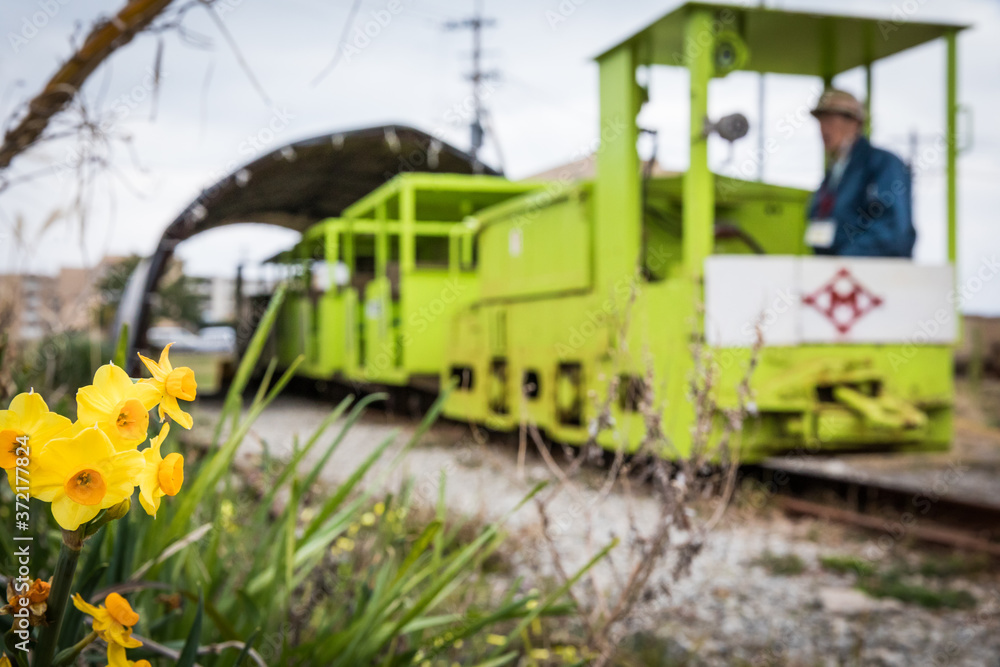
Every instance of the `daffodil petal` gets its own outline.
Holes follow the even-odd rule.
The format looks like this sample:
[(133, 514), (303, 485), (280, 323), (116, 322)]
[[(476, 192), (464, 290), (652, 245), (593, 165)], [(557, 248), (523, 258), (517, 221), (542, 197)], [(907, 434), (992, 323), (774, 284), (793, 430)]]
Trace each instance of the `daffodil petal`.
[(103, 422), (99, 423), (100, 430), (105, 434), (117, 452), (132, 451), (137, 450), (138, 446), (144, 441), (144, 438), (131, 440), (123, 438), (119, 432), (119, 430), (114, 423)]
[(100, 612), (99, 608), (86, 602), (79, 593), (72, 595), (72, 600), (75, 607), (80, 611), (93, 617), (96, 617)]
[[(66, 476), (45, 467), (40, 467), (26, 479), (22, 474), (21, 481), (28, 483), (30, 497), (36, 498), (44, 502), (50, 502), (58, 495), (63, 492), (66, 479)], [(9, 477), (12, 489), (16, 481), (16, 476), (10, 472)]]
[(134, 480), (140, 476), (146, 464), (144, 457), (140, 452), (133, 450), (118, 453), (110, 460), (107, 472), (102, 472), (107, 486), (107, 495), (102, 503), (102, 507), (109, 507), (117, 504), (132, 494), (135, 485)]
[(67, 476), (79, 469), (91, 467), (94, 462), (109, 458), (116, 453), (112, 444), (105, 433), (101, 429), (86, 428), (73, 438), (60, 438), (53, 440), (36, 455), (38, 465), (41, 470), (51, 470), (57, 473)]
[(163, 494), (158, 492), (159, 488), (158, 476), (159, 466), (162, 460), (160, 453), (160, 447), (164, 438), (169, 431), (169, 425), (165, 424), (159, 436), (151, 440), (151, 446), (142, 452), (145, 462), (145, 466), (139, 477), (139, 498), (143, 508), (149, 515), (155, 517)]
[[(155, 518), (159, 507), (162, 495), (157, 493), (155, 489), (147, 484), (140, 487), (139, 499), (142, 506), (148, 515)], [(155, 478), (157, 470), (153, 469), (153, 477)]]
[(154, 448), (158, 456), (159, 454), (159, 448), (169, 433), (170, 429), (169, 423), (164, 423), (161, 427), (159, 434), (150, 441), (150, 448)]
[(0, 430), (11, 428), (15, 428), (20, 426), (20, 416), (15, 412), (11, 410), (0, 410)]
[(191, 416), (180, 408), (176, 398), (169, 396), (165, 396), (161, 402), (161, 409), (172, 419), (179, 425), (186, 429), (191, 429), (193, 425), (193, 420)]
[(150, 410), (160, 402), (162, 394), (160, 390), (155, 385), (143, 382), (139, 382), (132, 386), (133, 395), (142, 403), (146, 410)]
[(51, 504), (53, 516), (58, 524), (65, 530), (76, 530), (81, 525), (95, 518), (102, 509), (97, 505), (82, 505), (75, 502), (64, 494), (55, 498)]
[(169, 360), (169, 351), (173, 344), (174, 343), (168, 343), (164, 348), (161, 353), (159, 362), (159, 366), (163, 369), (166, 374), (169, 374), (173, 369), (171, 364)]
[(128, 397), (134, 385), (132, 380), (124, 370), (112, 364), (107, 364), (100, 367), (95, 374), (92, 386), (103, 392), (114, 405)]
[(43, 398), (39, 394), (31, 393), (22, 393), (15, 396), (11, 401), (9, 408), (12, 411), (20, 415), (23, 423), (30, 423), (36, 421), (48, 412), (48, 408)]
[(104, 639), (108, 641), (109, 647), (112, 643), (129, 648), (135, 648), (143, 645), (140, 641), (131, 637), (131, 629), (123, 626), (119, 623), (111, 619), (110, 625), (105, 634)]
[(79, 388), (76, 395), (77, 405), (77, 417), (79, 422), (84, 425), (90, 425), (98, 422), (108, 417), (113, 410), (115, 405), (106, 394), (93, 385)]
[(28, 426), (25, 430), (29, 433), (29, 444), (35, 447), (39, 447), (43, 446), (51, 440), (60, 436), (64, 436), (72, 426), (71, 420), (57, 413), (49, 412), (43, 416), (33, 424)]
[(126, 655), (126, 651), (124, 647), (113, 642), (108, 644), (107, 651), (108, 667), (129, 667), (129, 662)]
[(138, 355), (141, 361), (150, 373), (153, 379), (159, 382), (163, 382), (167, 374), (156, 362), (139, 353)]

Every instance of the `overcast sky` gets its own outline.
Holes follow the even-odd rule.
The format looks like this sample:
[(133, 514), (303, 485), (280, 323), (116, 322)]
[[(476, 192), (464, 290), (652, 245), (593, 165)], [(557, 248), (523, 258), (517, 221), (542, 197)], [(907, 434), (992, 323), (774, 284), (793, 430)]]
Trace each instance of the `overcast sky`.
[[(91, 265), (106, 254), (151, 253), (166, 225), (204, 188), (236, 166), (289, 142), (330, 131), (397, 122), (433, 132), (461, 148), (468, 147), (468, 128), (452, 121), (468, 101), (469, 33), (444, 31), (441, 24), (471, 12), (472, 0), (397, 0), (403, 8), (376, 37), (343, 60), (317, 85), (310, 84), (333, 56), (352, 4), (351, 0), (217, 0), (218, 11), (269, 101), (264, 99), (202, 7), (184, 17), (187, 40), (175, 31), (139, 37), (94, 74), (82, 93), (88, 112), (117, 138), (103, 154), (111, 164), (89, 187), (85, 222), (75, 215), (76, 187), (72, 168), (78, 148), (74, 142), (51, 142), (18, 158), (7, 175), (14, 180), (56, 166), (56, 174), (12, 186), (0, 196), (0, 271), (54, 272), (61, 266)], [(485, 35), (486, 66), (503, 74), (486, 95), (508, 175), (517, 179), (582, 156), (597, 137), (597, 79), (593, 56), (679, 4), (676, 0), (485, 0), (486, 13), (498, 21)], [(996, 0), (792, 0), (768, 2), (768, 6), (972, 24), (959, 40), (960, 101), (973, 109), (974, 127), (961, 126), (973, 146), (960, 157), (960, 285), (969, 281), (1000, 253), (1000, 125), (992, 120), (1000, 106), (1000, 4)], [(874, 71), (873, 142), (909, 156), (908, 134), (916, 132), (927, 164), (916, 174), (917, 259), (937, 263), (945, 258), (944, 159), (931, 148), (944, 129), (944, 45), (934, 42), (878, 64)], [(0, 112), (5, 119), (36, 90), (68, 55), (97, 14), (116, 12), (124, 0), (5, 0), (0, 6)], [(779, 131), (783, 119), (817, 95), (818, 79), (768, 76), (764, 133), (779, 140), (781, 149), (769, 156), (764, 171), (766, 181), (813, 189), (822, 177), (821, 147), (815, 122), (810, 119), (791, 136)], [(295, 241), (294, 232), (257, 225), (239, 225), (198, 235), (177, 250), (192, 274), (232, 274), (238, 261), (264, 258)], [(651, 101), (640, 116), (643, 126), (659, 129), (659, 160), (668, 169), (684, 169), (688, 161), (683, 133), (688, 123), (684, 71), (664, 68), (652, 74)], [(751, 120), (752, 133), (731, 151), (721, 141), (711, 146), (711, 166), (719, 173), (738, 175), (758, 140), (757, 75), (737, 73), (712, 83), (711, 117), (742, 110)], [(965, 311), (1000, 314), (1000, 280), (989, 280), (965, 302)], [(372, 21), (391, 0), (363, 0), (355, 24)], [(860, 95), (865, 87), (860, 72), (848, 72), (834, 82)], [(151, 75), (162, 42), (161, 80), (157, 89)], [(491, 147), (485, 157), (496, 165), (499, 155)], [(282, 128), (271, 137), (260, 131), (268, 126)], [(23, 245), (15, 242), (15, 228), (22, 228)], [(208, 48), (191, 44), (208, 39)]]

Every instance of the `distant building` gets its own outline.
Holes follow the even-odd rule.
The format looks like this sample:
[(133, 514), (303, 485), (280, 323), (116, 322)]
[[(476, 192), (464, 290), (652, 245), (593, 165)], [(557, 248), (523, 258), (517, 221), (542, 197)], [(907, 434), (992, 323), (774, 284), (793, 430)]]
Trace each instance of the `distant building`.
[(98, 285), (125, 258), (113, 256), (108, 256), (92, 269), (64, 268), (55, 276), (35, 274), (0, 274), (0, 329), (9, 332), (14, 339), (25, 341), (36, 340), (55, 333), (87, 330), (92, 325), (102, 297)]
[[(191, 278), (191, 289), (203, 298), (202, 321), (206, 324), (233, 324), (236, 320), (237, 303), (236, 288), (236, 279), (227, 277), (216, 276)], [(241, 288), (244, 297), (250, 297), (272, 292), (274, 287), (262, 279), (243, 278)]]

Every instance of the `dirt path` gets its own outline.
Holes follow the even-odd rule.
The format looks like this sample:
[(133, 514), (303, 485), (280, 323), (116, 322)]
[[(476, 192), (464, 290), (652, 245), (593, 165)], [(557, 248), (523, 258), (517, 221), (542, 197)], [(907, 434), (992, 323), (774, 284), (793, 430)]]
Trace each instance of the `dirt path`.
[[(761, 510), (739, 502), (710, 536), (687, 578), (673, 583), (666, 565), (656, 574), (669, 592), (651, 601), (639, 628), (662, 664), (915, 665), (1000, 665), (1000, 578), (995, 573), (950, 579), (948, 586), (972, 593), (977, 608), (959, 611), (935, 611), (889, 599), (873, 599), (854, 589), (855, 576), (828, 572), (818, 564), (821, 556), (854, 554), (887, 569), (900, 558), (914, 560), (927, 557), (897, 542), (886, 548), (883, 536), (857, 533), (809, 519), (792, 520), (766, 507)], [(405, 458), (397, 471), (387, 475), (384, 462), (369, 474), (366, 483), (395, 489), (404, 475), (415, 479), (417, 496), (429, 503), (436, 502), (443, 474), (446, 501), (451, 511), (493, 520), (518, 503), (536, 482), (551, 478), (543, 460), (529, 448), (522, 476), (517, 465), (517, 446), (478, 444), (465, 426), (439, 423)], [(655, 503), (641, 488), (631, 502), (618, 492), (603, 497), (598, 491), (604, 474), (598, 468), (587, 470), (553, 503), (550, 514), (558, 527), (557, 547), (568, 567), (579, 566), (614, 536), (628, 538), (630, 510), (638, 527), (650, 525), (657, 515)], [(329, 412), (333, 404), (313, 397), (279, 397), (254, 427), (238, 455), (253, 463), (266, 445), (272, 456), (288, 456), (295, 436), (304, 442)], [(320, 476), (332, 486), (344, 480), (377, 444), (398, 430), (397, 448), (413, 434), (416, 424), (373, 409), (349, 434)], [(551, 569), (549, 558), (541, 543), (538, 511), (527, 505), (511, 520), (511, 559), (530, 578)], [(221, 403), (203, 401), (197, 408), (195, 438), (208, 439)], [(802, 564), (801, 573), (780, 574), (764, 553), (795, 556)], [(598, 588), (612, 587), (618, 579), (613, 563), (605, 563), (595, 573)], [(317, 464), (315, 457), (303, 467)]]

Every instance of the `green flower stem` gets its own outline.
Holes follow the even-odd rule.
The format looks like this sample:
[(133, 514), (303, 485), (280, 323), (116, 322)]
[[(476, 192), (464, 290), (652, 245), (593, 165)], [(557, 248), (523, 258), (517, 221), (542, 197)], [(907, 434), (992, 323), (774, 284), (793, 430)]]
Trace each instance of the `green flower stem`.
[(32, 667), (51, 667), (60, 634), (60, 628), (70, 595), (75, 572), (83, 544), (84, 531), (82, 527), (74, 531), (63, 531), (63, 541), (52, 580), (47, 609), (47, 619), (50, 623), (42, 629), (36, 646)]
[(97, 639), (98, 635), (96, 631), (92, 631), (89, 635), (73, 646), (64, 650), (57, 655), (54, 661), (55, 667), (68, 665), (91, 643)]

